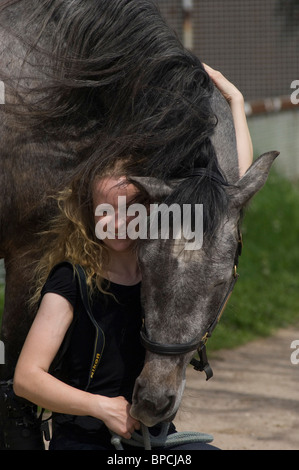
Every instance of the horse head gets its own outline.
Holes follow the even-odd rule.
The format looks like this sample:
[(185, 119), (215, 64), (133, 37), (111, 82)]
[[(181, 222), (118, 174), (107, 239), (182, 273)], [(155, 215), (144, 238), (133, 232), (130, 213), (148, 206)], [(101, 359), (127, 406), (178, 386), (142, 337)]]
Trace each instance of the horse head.
[[(226, 210), (221, 216), (216, 227), (212, 233), (205, 233), (202, 246), (198, 249), (188, 249), (189, 241), (182, 237), (178, 239), (149, 239), (140, 241), (138, 249), (138, 257), (142, 273), (142, 301), (144, 313), (144, 343), (147, 349), (144, 367), (135, 384), (131, 415), (148, 426), (152, 426), (159, 422), (172, 420), (178, 409), (184, 389), (186, 368), (195, 352), (218, 317), (229, 292), (234, 284), (236, 258), (238, 251), (240, 218), (242, 210), (247, 203), (262, 187), (266, 181), (271, 166), (278, 152), (269, 152), (256, 159), (243, 177), (236, 184), (223, 187), (228, 201)], [(138, 177), (131, 179), (154, 200), (165, 200), (174, 190), (181, 180), (166, 183), (155, 178)]]

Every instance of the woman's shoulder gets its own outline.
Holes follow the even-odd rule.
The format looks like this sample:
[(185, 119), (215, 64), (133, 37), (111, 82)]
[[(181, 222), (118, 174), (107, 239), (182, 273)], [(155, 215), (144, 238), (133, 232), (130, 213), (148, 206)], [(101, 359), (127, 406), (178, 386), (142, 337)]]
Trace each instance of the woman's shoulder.
[(74, 306), (75, 306), (77, 295), (77, 283), (75, 267), (73, 264), (67, 261), (65, 261), (56, 265), (52, 268), (44, 285), (41, 292), (41, 297), (47, 293), (55, 293), (60, 295), (64, 297)]
[(65, 284), (70, 284), (68, 283), (74, 284), (76, 280), (75, 277), (76, 277), (75, 264), (74, 266), (71, 262), (65, 261), (57, 264), (52, 268), (48, 276), (46, 283), (51, 282), (57, 282)]
[(48, 279), (51, 277), (63, 274), (68, 275), (66, 276), (74, 275), (75, 271), (75, 265), (73, 264), (69, 261), (63, 261), (53, 266), (49, 274)]

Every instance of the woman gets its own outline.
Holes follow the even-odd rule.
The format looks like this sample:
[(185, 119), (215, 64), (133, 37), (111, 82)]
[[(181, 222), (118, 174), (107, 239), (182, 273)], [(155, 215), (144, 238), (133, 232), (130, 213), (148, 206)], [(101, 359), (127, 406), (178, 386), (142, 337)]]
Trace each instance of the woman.
[[(61, 199), (62, 212), (57, 224), (55, 241), (41, 261), (38, 272), (40, 283), (33, 300), (41, 299), (37, 314), (22, 351), (17, 365), (14, 380), (14, 393), (54, 412), (54, 431), (50, 449), (112, 449), (109, 429), (128, 440), (134, 431), (140, 429), (140, 423), (130, 416), (130, 401), (135, 380), (143, 367), (144, 353), (139, 342), (139, 334), (141, 318), (140, 293), (141, 277), (132, 239), (117, 236), (120, 225), (117, 210), (118, 196), (125, 196), (128, 204), (138, 197), (138, 192), (122, 175), (122, 168), (115, 167), (112, 174), (96, 178), (92, 183), (92, 206), (78, 192), (78, 181), (73, 182), (72, 191), (66, 191)], [(252, 162), (252, 147), (245, 116), (243, 98), (239, 91), (218, 72), (205, 65), (208, 73), (230, 104), (235, 124), (241, 176)], [(77, 281), (71, 264), (66, 263), (58, 264), (68, 259), (73, 265), (80, 264), (85, 270), (92, 297), (92, 310), (95, 317), (101, 324), (105, 335), (105, 347), (100, 358), (100, 367), (86, 390), (86, 384), (93, 344), (93, 329), (84, 314)], [(105, 238), (99, 241), (95, 237), (95, 225), (100, 221), (104, 227), (106, 214), (92, 218), (96, 208), (102, 204), (109, 204), (116, 210), (115, 239)], [(50, 367), (72, 325), (71, 343), (64, 359), (63, 381), (49, 374)], [(49, 267), (53, 268), (45, 284)], [(195, 448), (213, 448), (199, 445)]]

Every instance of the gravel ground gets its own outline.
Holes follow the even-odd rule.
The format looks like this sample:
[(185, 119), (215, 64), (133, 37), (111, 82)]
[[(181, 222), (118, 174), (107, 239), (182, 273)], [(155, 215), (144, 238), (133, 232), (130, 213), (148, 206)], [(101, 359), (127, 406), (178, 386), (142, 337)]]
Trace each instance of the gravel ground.
[(291, 353), (295, 353), (295, 349), (291, 349), (291, 343), (295, 340), (299, 340), (299, 325), (291, 328), (280, 330), (273, 336), (255, 341), (234, 350), (222, 350), (210, 356), (209, 360), (214, 372), (214, 377), (207, 382), (203, 373), (196, 372), (189, 366), (187, 373), (187, 382), (183, 400), (175, 421), (178, 431), (184, 431), (189, 430), (209, 433), (214, 436), (214, 445), (224, 450), (299, 450), (299, 365), (291, 363)]

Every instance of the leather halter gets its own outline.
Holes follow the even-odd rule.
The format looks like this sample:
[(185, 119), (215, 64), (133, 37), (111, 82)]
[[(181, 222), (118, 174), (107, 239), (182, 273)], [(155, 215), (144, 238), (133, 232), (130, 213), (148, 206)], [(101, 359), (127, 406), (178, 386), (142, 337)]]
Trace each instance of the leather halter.
[(218, 309), (216, 317), (200, 340), (196, 338), (189, 342), (177, 344), (158, 343), (150, 340), (146, 334), (144, 318), (140, 333), (142, 345), (151, 352), (156, 354), (169, 356), (176, 355), (185, 354), (189, 352), (197, 350), (199, 356), (199, 360), (193, 358), (189, 363), (198, 371), (204, 371), (206, 374), (206, 380), (208, 380), (214, 375), (208, 361), (206, 351), (206, 344), (209, 337), (211, 337), (212, 333), (219, 321), (239, 276), (237, 272), (238, 259), (241, 254), (243, 245), (241, 232), (238, 231), (239, 238), (238, 245), (235, 257), (232, 278), (230, 285), (226, 294)]
[[(213, 376), (213, 372), (208, 362), (206, 351), (206, 344), (209, 337), (211, 337), (212, 333), (219, 321), (239, 276), (237, 272), (238, 263), (238, 259), (241, 254), (243, 245), (241, 232), (238, 227), (238, 244), (235, 256), (234, 265), (231, 283), (225, 296), (218, 309), (215, 319), (209, 326), (207, 330), (201, 339), (195, 338), (189, 342), (177, 344), (165, 344), (152, 341), (146, 336), (145, 321), (143, 317), (142, 327), (140, 332), (141, 342), (144, 347), (151, 352), (156, 354), (169, 356), (176, 355), (185, 354), (189, 352), (197, 350), (199, 358), (199, 360), (194, 358), (190, 361), (196, 371), (204, 371), (206, 374), (206, 380), (209, 380)], [(225, 186), (229, 186), (221, 174), (209, 171), (205, 168), (194, 168), (189, 172), (184, 174), (184, 178), (189, 177), (204, 177), (209, 178), (219, 184)]]

